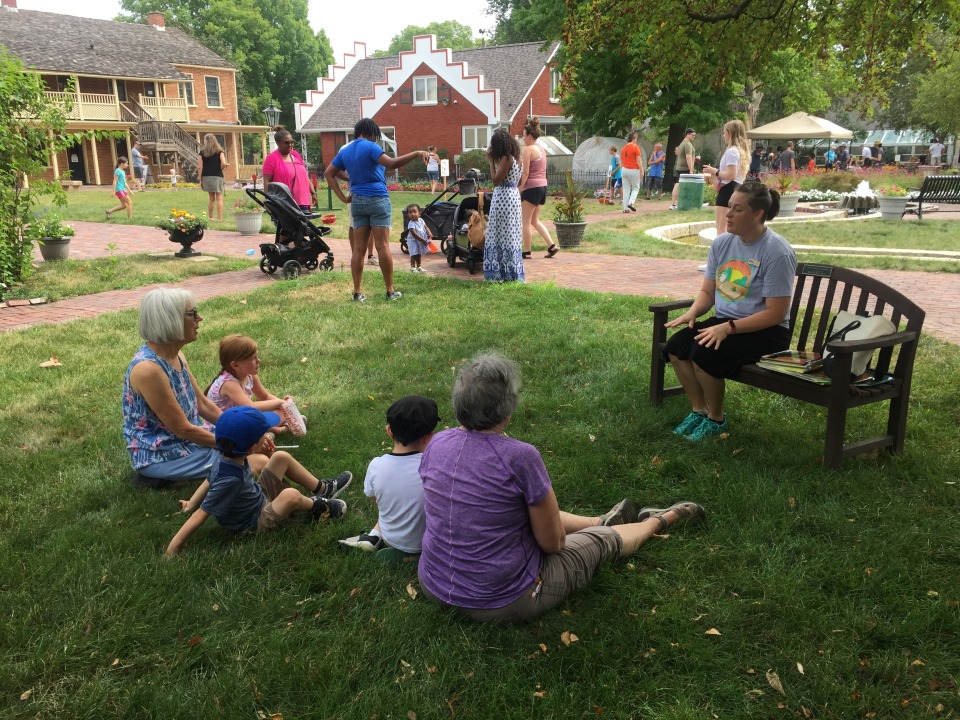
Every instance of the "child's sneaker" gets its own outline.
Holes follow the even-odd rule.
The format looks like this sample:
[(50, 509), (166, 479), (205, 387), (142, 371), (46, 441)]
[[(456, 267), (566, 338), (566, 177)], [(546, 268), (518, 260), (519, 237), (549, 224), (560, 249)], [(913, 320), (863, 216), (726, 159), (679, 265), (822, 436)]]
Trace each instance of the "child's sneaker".
[(386, 301), (398, 300), (402, 297), (402, 293), (398, 291), (391, 292), (386, 292)]
[(410, 270), (411, 273), (418, 273), (420, 272), (419, 268), (413, 267), (411, 267)]
[(692, 432), (706, 419), (706, 415), (696, 411), (692, 411), (673, 430), (674, 434), (686, 436)]
[(351, 471), (344, 471), (335, 478), (321, 479), (314, 495), (326, 499), (332, 499), (338, 497), (340, 493), (350, 485), (353, 477)]
[(354, 293), (353, 296), (353, 301), (357, 302), (362, 303), (365, 301), (366, 297), (363, 293)]
[(346, 514), (347, 506), (344, 501), (337, 499), (327, 499), (314, 495), (311, 513), (314, 521), (317, 522), (328, 519), (340, 519)]
[(417, 272), (421, 274), (423, 274), (427, 273), (427, 270), (421, 266), (417, 268)]
[(368, 256), (366, 261), (368, 265), (374, 266), (378, 266), (379, 265), (379, 261), (378, 260), (375, 256), (371, 255), (369, 256)]
[(366, 552), (375, 552), (385, 546), (384, 541), (379, 536), (362, 533), (359, 535), (339, 540), (339, 543), (349, 547), (354, 547)]
[(686, 438), (692, 441), (700, 441), (712, 437), (718, 436), (728, 429), (728, 424), (725, 414), (721, 424), (707, 417), (703, 418), (699, 425), (691, 432), (686, 435)]

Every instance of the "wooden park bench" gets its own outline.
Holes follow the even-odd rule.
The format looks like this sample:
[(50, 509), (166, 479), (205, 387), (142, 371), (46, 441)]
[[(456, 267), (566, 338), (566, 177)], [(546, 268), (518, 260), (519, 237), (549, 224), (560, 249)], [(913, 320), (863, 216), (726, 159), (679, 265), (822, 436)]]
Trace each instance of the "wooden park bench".
[(960, 204), (960, 175), (933, 175), (925, 177), (919, 191), (912, 191), (919, 193), (915, 200), (917, 204), (917, 208), (909, 207), (903, 211), (901, 217), (911, 213), (917, 214), (918, 219), (922, 219), (923, 207), (924, 202), (932, 203), (937, 202), (952, 204)]
[[(745, 384), (826, 408), (827, 416), (823, 464), (836, 470), (845, 458), (884, 447), (899, 453), (904, 447), (908, 407), (914, 363), (925, 312), (899, 292), (879, 281), (861, 273), (836, 266), (802, 263), (797, 268), (797, 279), (791, 305), (791, 349), (834, 352), (836, 359), (831, 368), (829, 385), (820, 385), (750, 364), (743, 367), (733, 379)], [(659, 405), (667, 397), (684, 393), (681, 386), (665, 387), (666, 362), (662, 355), (670, 312), (690, 308), (693, 299), (649, 305), (654, 317), (649, 397), (652, 404)], [(865, 340), (834, 342), (823, 348), (831, 317), (839, 310), (885, 316), (900, 330), (893, 334)], [(882, 401), (889, 401), (886, 433), (866, 440), (845, 444), (846, 417), (850, 409)], [(851, 367), (854, 351), (880, 349), (874, 359), (875, 377), (889, 376), (889, 381), (865, 387), (851, 384)]]

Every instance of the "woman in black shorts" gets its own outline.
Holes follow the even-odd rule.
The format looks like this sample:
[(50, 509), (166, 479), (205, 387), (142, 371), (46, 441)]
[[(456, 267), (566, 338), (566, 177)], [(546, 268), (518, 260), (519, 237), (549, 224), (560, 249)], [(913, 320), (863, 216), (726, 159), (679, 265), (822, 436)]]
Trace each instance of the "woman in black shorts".
[(549, 231), (539, 218), (541, 208), (546, 203), (547, 189), (546, 171), (547, 163), (545, 151), (538, 145), (537, 140), (541, 134), (539, 118), (531, 116), (524, 127), (523, 136), (524, 146), (521, 153), (522, 174), (519, 186), (521, 192), (523, 259), (531, 258), (531, 242), (533, 233), (535, 229), (547, 244), (547, 258), (551, 258), (560, 250), (550, 238)]
[(730, 199), (737, 187), (745, 181), (750, 159), (750, 151), (744, 123), (739, 120), (733, 120), (724, 125), (723, 138), (727, 145), (719, 164), (719, 168), (704, 164), (704, 171), (712, 174), (717, 192), (715, 204), (716, 232), (717, 237), (726, 231), (726, 215)]

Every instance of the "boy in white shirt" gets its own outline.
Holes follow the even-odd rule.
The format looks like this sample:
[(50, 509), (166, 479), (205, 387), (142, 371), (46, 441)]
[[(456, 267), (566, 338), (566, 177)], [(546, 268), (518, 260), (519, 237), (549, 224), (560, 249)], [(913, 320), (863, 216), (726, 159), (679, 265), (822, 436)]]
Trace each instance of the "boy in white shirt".
[(425, 524), (423, 489), (419, 469), (422, 453), (434, 434), (439, 418), (437, 406), (433, 400), (418, 396), (407, 396), (395, 402), (387, 411), (386, 433), (395, 442), (392, 452), (376, 458), (369, 464), (364, 483), (364, 493), (376, 502), (379, 514), (378, 521), (369, 532), (341, 540), (341, 544), (368, 552), (376, 552), (385, 559), (410, 559), (420, 553)]

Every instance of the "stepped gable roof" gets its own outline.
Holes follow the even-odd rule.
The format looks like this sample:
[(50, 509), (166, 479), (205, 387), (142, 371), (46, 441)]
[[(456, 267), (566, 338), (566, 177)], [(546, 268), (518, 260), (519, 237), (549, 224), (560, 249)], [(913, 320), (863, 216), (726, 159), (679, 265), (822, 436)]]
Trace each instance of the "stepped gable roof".
[(232, 64), (177, 28), (167, 26), (162, 32), (152, 25), (83, 18), (53, 13), (18, 9), (14, 11), (0, 9), (0, 42), (27, 67), (47, 73), (168, 80), (189, 79), (174, 66), (185, 65), (233, 69)]
[[(557, 42), (544, 50), (540, 41), (453, 51), (451, 60), (455, 63), (467, 63), (467, 72), (472, 76), (481, 74), (484, 78), (484, 88), (500, 90), (500, 116), (503, 121), (509, 121), (558, 47)], [(386, 69), (400, 66), (399, 56), (377, 58), (365, 58), (358, 62), (304, 125), (302, 131), (352, 128), (360, 119), (360, 98), (371, 96), (374, 83), (383, 81), (386, 76)]]

